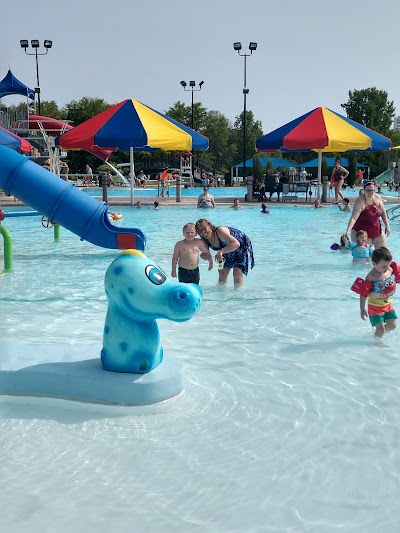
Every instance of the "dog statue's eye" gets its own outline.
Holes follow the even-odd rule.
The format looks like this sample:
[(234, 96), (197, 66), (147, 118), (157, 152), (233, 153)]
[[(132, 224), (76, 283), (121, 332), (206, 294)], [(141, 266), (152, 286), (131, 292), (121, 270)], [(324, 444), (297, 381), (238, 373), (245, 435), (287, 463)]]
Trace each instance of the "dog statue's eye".
[(163, 271), (162, 271), (157, 267), (153, 265), (148, 265), (145, 269), (145, 273), (148, 278), (153, 284), (160, 285), (164, 283), (166, 281), (167, 277)]

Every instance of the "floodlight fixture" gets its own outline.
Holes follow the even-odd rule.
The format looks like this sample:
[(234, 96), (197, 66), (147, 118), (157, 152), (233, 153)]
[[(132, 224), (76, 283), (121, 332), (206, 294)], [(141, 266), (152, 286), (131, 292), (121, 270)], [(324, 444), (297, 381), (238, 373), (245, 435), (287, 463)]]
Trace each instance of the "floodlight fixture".
[(194, 129), (194, 97), (193, 93), (201, 90), (204, 83), (204, 81), (200, 81), (198, 88), (194, 88), (196, 87), (196, 82), (190, 79), (189, 83), (189, 87), (187, 88), (188, 84), (184, 81), (179, 82), (185, 91), (191, 91), (191, 128)]
[[(247, 153), (246, 146), (247, 142), (246, 133), (246, 124), (247, 120), (246, 113), (246, 98), (249, 93), (249, 89), (247, 87), (247, 72), (246, 68), (247, 66), (246, 61), (248, 56), (249, 58), (257, 48), (258, 44), (255, 42), (249, 42), (249, 49), (250, 53), (241, 53), (242, 47), (241, 42), (234, 42), (233, 45), (234, 50), (238, 52), (239, 56), (244, 57), (244, 73), (243, 96), (243, 178), (247, 177), (246, 165)], [(250, 198), (252, 193), (250, 192)]]
[(37, 85), (35, 88), (35, 92), (37, 95), (39, 116), (41, 112), (40, 90), (39, 69), (38, 56), (42, 55), (46, 55), (52, 47), (52, 40), (45, 39), (43, 44), (45, 49), (45, 52), (39, 52), (40, 44), (39, 40), (35, 39), (31, 40), (31, 47), (33, 48), (33, 52), (31, 53), (26, 50), (29, 48), (29, 41), (24, 39), (25, 40), (20, 40), (20, 44), (21, 48), (23, 48), (26, 55), (30, 55), (35, 56), (36, 64), (36, 71)]

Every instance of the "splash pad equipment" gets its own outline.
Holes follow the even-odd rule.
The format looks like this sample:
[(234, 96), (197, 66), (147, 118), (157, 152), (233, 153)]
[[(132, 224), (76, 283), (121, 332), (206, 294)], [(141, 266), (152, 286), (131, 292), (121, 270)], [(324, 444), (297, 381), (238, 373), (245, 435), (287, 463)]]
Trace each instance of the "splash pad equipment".
[[(1, 343), (0, 350), (4, 356), (0, 376), (0, 395), (40, 397), (47, 397), (99, 404), (133, 406), (155, 405), (178, 396), (184, 389), (183, 367), (180, 361), (164, 353), (162, 348), (156, 318), (164, 318), (179, 322), (189, 320), (200, 308), (202, 297), (201, 289), (195, 285), (179, 283), (169, 280), (161, 269), (142, 253), (136, 250), (125, 250), (108, 268), (105, 279), (108, 306), (100, 361), (97, 347), (81, 347), (77, 345), (27, 345)], [(38, 357), (43, 362), (37, 365)]]

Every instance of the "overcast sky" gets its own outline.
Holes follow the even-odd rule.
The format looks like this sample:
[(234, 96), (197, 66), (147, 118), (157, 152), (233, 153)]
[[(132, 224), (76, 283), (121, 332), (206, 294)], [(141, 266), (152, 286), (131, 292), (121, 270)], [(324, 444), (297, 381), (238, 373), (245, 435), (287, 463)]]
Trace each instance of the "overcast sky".
[[(233, 43), (240, 40), (246, 52), (250, 41), (258, 42), (258, 48), (247, 60), (247, 85), (250, 91), (247, 100), (247, 107), (262, 122), (264, 134), (318, 106), (324, 106), (343, 114), (340, 104), (347, 101), (349, 90), (373, 87), (387, 91), (400, 116), (400, 72), (398, 57), (400, 38), (400, 0), (265, 0), (202, 0), (198, 2), (187, 0), (115, 0), (108, 2), (89, 0), (70, 0), (63, 2), (37, 0), (12, 2), (1, 8), (0, 47), (0, 80), (10, 67), (16, 77), (31, 88), (36, 86), (35, 58), (27, 56), (20, 47), (20, 39), (52, 39), (53, 45), (47, 56), (38, 58), (42, 100), (55, 100), (60, 107), (85, 96), (102, 98), (110, 104), (132, 97), (164, 113), (179, 100), (190, 106), (192, 93), (183, 91), (179, 81), (205, 81), (201, 92), (194, 92), (194, 98), (209, 110), (221, 111), (232, 123), (243, 108), (244, 60), (233, 49)], [(2, 102), (7, 105), (21, 101), (20, 97), (5, 97)]]

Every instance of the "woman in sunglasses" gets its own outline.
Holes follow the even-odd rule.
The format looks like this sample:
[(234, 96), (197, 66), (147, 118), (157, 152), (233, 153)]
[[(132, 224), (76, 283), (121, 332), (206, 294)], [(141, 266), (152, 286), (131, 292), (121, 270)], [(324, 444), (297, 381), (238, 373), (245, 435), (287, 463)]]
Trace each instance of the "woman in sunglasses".
[[(346, 233), (342, 236), (346, 238), (351, 230), (351, 239), (353, 242), (356, 240), (355, 236), (357, 231), (362, 230), (367, 232), (368, 236), (368, 243), (373, 244), (376, 248), (387, 247), (386, 236), (390, 235), (390, 227), (389, 222), (382, 199), (379, 195), (375, 193), (375, 186), (373, 182), (369, 181), (364, 184), (364, 193), (355, 200), (353, 210), (347, 228)], [(385, 232), (381, 227), (381, 218), (385, 226)]]

